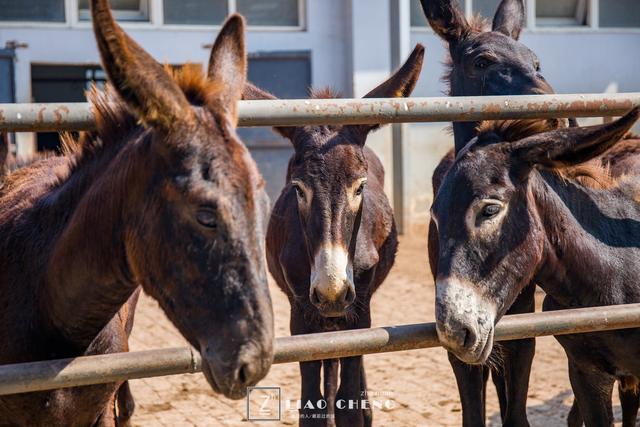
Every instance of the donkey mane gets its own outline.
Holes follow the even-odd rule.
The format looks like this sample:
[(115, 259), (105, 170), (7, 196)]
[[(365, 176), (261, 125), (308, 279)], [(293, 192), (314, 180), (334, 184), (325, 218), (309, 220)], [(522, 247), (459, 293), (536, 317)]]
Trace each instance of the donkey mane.
[[(446, 96), (452, 96), (451, 90), (451, 84), (453, 73), (453, 69), (454, 65), (449, 48), (448, 42), (444, 41), (444, 46), (447, 53), (443, 62), (444, 72), (440, 80), (445, 84), (447, 88), (444, 93)], [(491, 21), (478, 13), (468, 19), (469, 32), (467, 34), (477, 34), (491, 30)]]
[[(483, 121), (477, 126), (478, 142), (481, 144), (493, 135), (497, 136), (502, 142), (513, 142), (540, 133), (551, 131), (565, 126), (565, 121), (557, 119), (548, 119), (546, 120), (515, 120)], [(610, 189), (617, 186), (620, 177), (616, 178), (612, 177), (609, 167), (598, 161), (593, 161), (570, 167), (560, 167), (551, 169), (545, 168), (563, 180), (577, 183), (585, 187), (593, 189)]]

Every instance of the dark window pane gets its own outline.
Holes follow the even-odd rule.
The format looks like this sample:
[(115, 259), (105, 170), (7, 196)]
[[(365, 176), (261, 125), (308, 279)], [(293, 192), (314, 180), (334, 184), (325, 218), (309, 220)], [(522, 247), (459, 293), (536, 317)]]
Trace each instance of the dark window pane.
[(7, 82), (4, 84), (0, 84), (0, 103), (8, 103), (15, 102), (14, 91), (14, 76), (13, 71), (14, 51), (9, 49), (0, 49), (0, 82)]
[(227, 4), (227, 0), (164, 0), (164, 24), (171, 24), (198, 25), (217, 25), (222, 23), (228, 14)]
[(0, 0), (0, 21), (32, 21), (55, 22), (65, 22), (65, 11), (64, 0)]
[(536, 5), (536, 26), (581, 26), (587, 24), (587, 0), (537, 0)]
[(492, 19), (494, 16), (498, 6), (501, 0), (472, 0), (472, 9), (474, 14), (478, 13), (484, 17)]
[(599, 23), (600, 27), (633, 27), (640, 28), (640, 0), (600, 0), (599, 13)]
[(237, 12), (241, 13), (247, 19), (248, 25), (263, 26), (299, 26), (299, 9), (298, 0), (237, 0)]

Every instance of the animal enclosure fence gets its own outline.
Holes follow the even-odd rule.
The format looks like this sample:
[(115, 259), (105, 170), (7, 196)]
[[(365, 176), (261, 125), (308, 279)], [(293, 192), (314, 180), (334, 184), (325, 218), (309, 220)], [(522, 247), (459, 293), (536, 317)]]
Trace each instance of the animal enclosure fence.
[[(640, 93), (515, 96), (364, 99), (242, 101), (239, 108), (240, 126), (323, 124), (467, 121), (525, 118), (580, 117), (607, 117), (621, 115), (633, 107), (640, 105)], [(0, 366), (0, 395), (29, 392), (118, 381), (156, 376), (199, 372), (200, 356), (190, 348), (178, 348), (82, 357)], [(417, 324), (312, 334), (277, 338), (274, 364), (435, 347), (439, 345), (434, 323)], [(640, 304), (623, 305), (506, 316), (496, 326), (495, 339), (499, 341), (541, 336), (591, 332), (640, 327)], [(70, 104), (0, 104), (0, 131), (50, 131), (88, 130), (94, 127), (93, 115), (88, 103)]]

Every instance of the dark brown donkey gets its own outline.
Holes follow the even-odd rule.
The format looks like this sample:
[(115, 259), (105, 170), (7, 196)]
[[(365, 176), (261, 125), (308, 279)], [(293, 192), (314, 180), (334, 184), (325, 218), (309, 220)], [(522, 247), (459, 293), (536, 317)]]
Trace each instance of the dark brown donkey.
[[(505, 313), (520, 292), (533, 280), (541, 284), (547, 294), (545, 309), (596, 306), (640, 302), (640, 206), (637, 202), (640, 181), (635, 175), (620, 179), (605, 189), (585, 185), (563, 173), (567, 166), (583, 165), (615, 144), (640, 116), (637, 108), (621, 119), (607, 125), (565, 129), (542, 133), (514, 141), (508, 137), (510, 126), (485, 130), (459, 153), (438, 191), (432, 210), (439, 234), (436, 316), (438, 335), (445, 346), (459, 357), (470, 362), (484, 363), (492, 350), (494, 325)], [(640, 333), (638, 329), (557, 337), (569, 356), (569, 374), (580, 411), (587, 427), (613, 425), (611, 394), (615, 380), (639, 376)], [(610, 179), (605, 172), (590, 172), (602, 181)]]
[[(291, 306), (290, 328), (293, 335), (329, 331), (370, 327), (370, 299), (387, 275), (394, 262), (397, 246), (397, 235), (391, 207), (383, 190), (384, 170), (376, 154), (364, 146), (368, 133), (380, 125), (350, 125), (340, 126), (276, 127), (276, 131), (291, 140), (295, 153), (289, 162), (285, 186), (274, 207), (267, 232), (267, 260), (269, 268), (278, 285), (288, 296)], [(366, 385), (363, 360), (362, 356), (300, 363), (302, 382), (300, 425), (333, 425), (344, 426), (370, 426), (372, 422), (371, 409), (361, 407), (360, 401), (366, 400)], [(366, 95), (371, 98), (409, 96), (417, 81), (422, 67), (424, 48), (418, 44), (403, 66), (385, 82)], [(246, 99), (275, 99), (272, 95), (248, 85), (245, 95)], [(317, 402), (324, 398), (328, 407), (324, 410), (317, 408)], [(324, 394), (321, 390), (321, 368), (324, 364)], [(328, 97), (326, 90), (315, 97)], [(338, 388), (338, 362), (340, 366), (340, 380)], [(310, 402), (316, 409), (304, 408)]]
[[(539, 60), (533, 52), (518, 40), (525, 21), (525, 11), (523, 0), (502, 0), (491, 23), (478, 15), (468, 22), (456, 0), (421, 0), (423, 9), (432, 28), (445, 41), (449, 54), (444, 80), (448, 83), (450, 96), (516, 95), (554, 93), (552, 89), (541, 74)], [(462, 405), (463, 426), (485, 426), (485, 388), (490, 371), (497, 390), (503, 424), (510, 426), (527, 426), (526, 405), (529, 377), (535, 346), (535, 339), (505, 342), (496, 348), (491, 366), (470, 366), (449, 353), (449, 359), (456, 377)], [(432, 181), (435, 194), (444, 175), (452, 163), (456, 153), (471, 139), (476, 135), (477, 122), (454, 122), (453, 126), (455, 149), (448, 153), (435, 170)], [(532, 284), (523, 291), (509, 310), (509, 314), (535, 311), (534, 295), (536, 286)], [(429, 258), (433, 277), (437, 276), (438, 239), (434, 222), (431, 220), (429, 232)]]
[[(273, 357), (273, 321), (264, 262), (263, 220), (267, 212), (267, 199), (257, 167), (235, 134), (236, 105), (245, 83), (246, 63), (242, 17), (232, 16), (222, 28), (211, 54), (221, 66), (207, 78), (188, 69), (172, 77), (116, 25), (105, 0), (94, 0), (91, 5), (96, 38), (108, 77), (115, 89), (91, 94), (98, 130), (85, 135), (66, 156), (47, 158), (7, 175), (0, 193), (0, 353), (0, 364), (127, 351), (126, 331), (133, 315), (129, 305), (139, 285), (158, 301), (169, 318), (203, 357), (203, 372), (213, 389), (235, 399), (243, 396), (247, 387), (265, 376)], [(113, 401), (118, 384), (109, 384), (0, 397), (0, 425), (114, 426)]]

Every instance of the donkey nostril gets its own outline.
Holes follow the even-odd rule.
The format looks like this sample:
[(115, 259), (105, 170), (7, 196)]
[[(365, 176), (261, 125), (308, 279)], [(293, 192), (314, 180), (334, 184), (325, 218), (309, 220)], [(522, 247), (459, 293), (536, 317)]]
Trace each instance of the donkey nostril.
[(343, 297), (343, 301), (348, 305), (353, 303), (355, 300), (355, 296), (356, 298), (355, 292), (351, 287), (347, 287), (347, 289)]
[(250, 382), (251, 378), (251, 369), (248, 364), (244, 364), (239, 368), (238, 373), (238, 380), (239, 384), (244, 385), (248, 384)]
[(463, 348), (469, 348), (473, 346), (475, 344), (476, 340), (476, 335), (474, 331), (470, 328), (466, 326), (463, 330)]
[(311, 303), (315, 305), (319, 305), (320, 303), (320, 297), (319, 297), (317, 289), (313, 288), (310, 294), (310, 297)]

